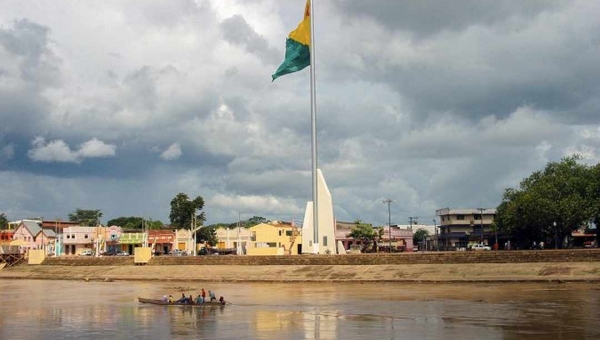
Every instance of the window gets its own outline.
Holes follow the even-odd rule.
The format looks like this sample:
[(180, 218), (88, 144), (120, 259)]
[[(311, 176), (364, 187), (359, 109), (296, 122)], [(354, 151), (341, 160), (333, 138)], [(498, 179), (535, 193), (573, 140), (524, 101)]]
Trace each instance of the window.
[(323, 239), (323, 246), (326, 247), (328, 246), (327, 241), (327, 236), (324, 236)]
[(273, 248), (277, 247), (277, 244), (275, 242), (271, 242), (266, 244), (268, 245), (266, 246)]
[(282, 236), (282, 230), (279, 230), (279, 236)]
[(465, 216), (463, 215), (456, 215), (456, 219), (459, 220), (464, 220), (465, 218)]
[(482, 215), (480, 214), (474, 214), (474, 219), (476, 220), (480, 220), (482, 219)]
[(287, 235), (285, 236), (292, 236), (292, 231), (290, 230), (286, 230), (285, 234)]
[(89, 238), (89, 235), (87, 234), (85, 234), (84, 238), (87, 239)]

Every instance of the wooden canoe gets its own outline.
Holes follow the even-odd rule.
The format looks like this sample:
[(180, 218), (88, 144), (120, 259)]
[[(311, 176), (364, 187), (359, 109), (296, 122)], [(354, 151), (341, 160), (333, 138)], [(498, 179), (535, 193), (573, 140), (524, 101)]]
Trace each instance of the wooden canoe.
[[(151, 299), (139, 297), (138, 296), (138, 300), (140, 303), (157, 305), (174, 306), (192, 306), (196, 307), (213, 306), (222, 306), (224, 305), (219, 302), (206, 302), (198, 304), (196, 303), (191, 303), (174, 302), (170, 303), (159, 299)], [(226, 304), (231, 304), (228, 302), (226, 302)]]

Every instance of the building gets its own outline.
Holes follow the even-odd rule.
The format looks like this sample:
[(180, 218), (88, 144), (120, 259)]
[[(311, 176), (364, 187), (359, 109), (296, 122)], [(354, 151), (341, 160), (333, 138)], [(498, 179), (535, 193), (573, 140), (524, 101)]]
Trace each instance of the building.
[[(393, 251), (402, 251), (413, 252), (413, 232), (407, 229), (403, 229), (396, 225), (392, 225), (391, 227), (384, 226), (382, 238), (378, 242), (378, 252), (389, 252), (391, 248)], [(337, 242), (342, 244), (345, 250), (351, 252), (359, 250), (362, 248), (362, 241), (353, 238), (349, 236), (356, 224), (352, 222), (345, 222), (337, 221), (336, 223), (335, 238)], [(341, 253), (339, 249), (337, 253)]]
[(151, 247), (153, 253), (157, 255), (168, 254), (172, 251), (175, 240), (175, 232), (169, 229), (152, 229), (148, 231), (148, 246)]
[(134, 248), (143, 246), (146, 237), (145, 232), (139, 230), (123, 230), (121, 236), (119, 240), (120, 248), (121, 251), (125, 251), (129, 254), (134, 254)]
[(61, 237), (62, 249), (63, 249), (59, 255), (65, 255), (70, 256), (79, 255), (84, 250), (94, 250), (95, 241), (98, 236), (97, 228), (95, 227), (70, 226), (61, 230)]
[(246, 250), (248, 255), (296, 255), (302, 253), (302, 240), (300, 228), (291, 223), (275, 221), (276, 222), (262, 223), (249, 228), (250, 236), (250, 241)]
[(56, 235), (53, 230), (47, 229), (42, 229), (38, 221), (30, 220), (22, 220), (18, 227), (14, 230), (13, 239), (15, 241), (19, 241), (20, 252), (24, 253), (31, 249), (44, 249), (47, 254), (53, 254), (54, 251)]
[(436, 210), (436, 214), (439, 218), (440, 222), (438, 239), (440, 250), (456, 250), (467, 249), (469, 245), (480, 243), (491, 245), (495, 244), (495, 233), (491, 230), (491, 226), (496, 214), (496, 209), (487, 208), (454, 209), (446, 208)]
[(233, 228), (219, 227), (215, 231), (218, 241), (217, 246), (216, 244), (217, 249), (235, 249), (237, 255), (243, 255), (247, 253), (246, 250), (251, 240), (251, 231), (247, 228), (240, 227), (238, 228)]

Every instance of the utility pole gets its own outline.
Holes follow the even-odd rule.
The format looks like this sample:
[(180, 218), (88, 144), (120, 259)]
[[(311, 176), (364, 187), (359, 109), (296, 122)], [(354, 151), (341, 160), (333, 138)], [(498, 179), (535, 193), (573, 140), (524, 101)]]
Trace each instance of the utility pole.
[(483, 211), (486, 209), (482, 208), (476, 208), (479, 210), (480, 214), (480, 244), (483, 244)]
[(388, 221), (389, 241), (389, 251), (391, 254), (392, 250), (392, 244), (391, 225), (391, 203), (394, 201), (388, 198), (386, 199), (384, 199), (383, 202), (384, 203), (388, 205)]
[(435, 247), (436, 251), (439, 251), (438, 240), (438, 232), (436, 223), (436, 219), (433, 219), (434, 230), (435, 236)]

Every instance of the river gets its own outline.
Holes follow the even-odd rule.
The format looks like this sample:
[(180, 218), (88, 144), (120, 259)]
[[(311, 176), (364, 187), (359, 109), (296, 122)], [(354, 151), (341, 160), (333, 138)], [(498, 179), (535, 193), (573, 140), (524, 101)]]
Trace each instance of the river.
[[(591, 284), (448, 284), (354, 283), (350, 284), (330, 283), (315, 284), (261, 283), (135, 282), (99, 282), (20, 280), (0, 280), (0, 339), (287, 339), (540, 339), (600, 339), (600, 287)], [(233, 303), (224, 307), (169, 307), (138, 304), (137, 296), (159, 298), (165, 293), (178, 297), (183, 293), (197, 295), (201, 288), (213, 290)]]

